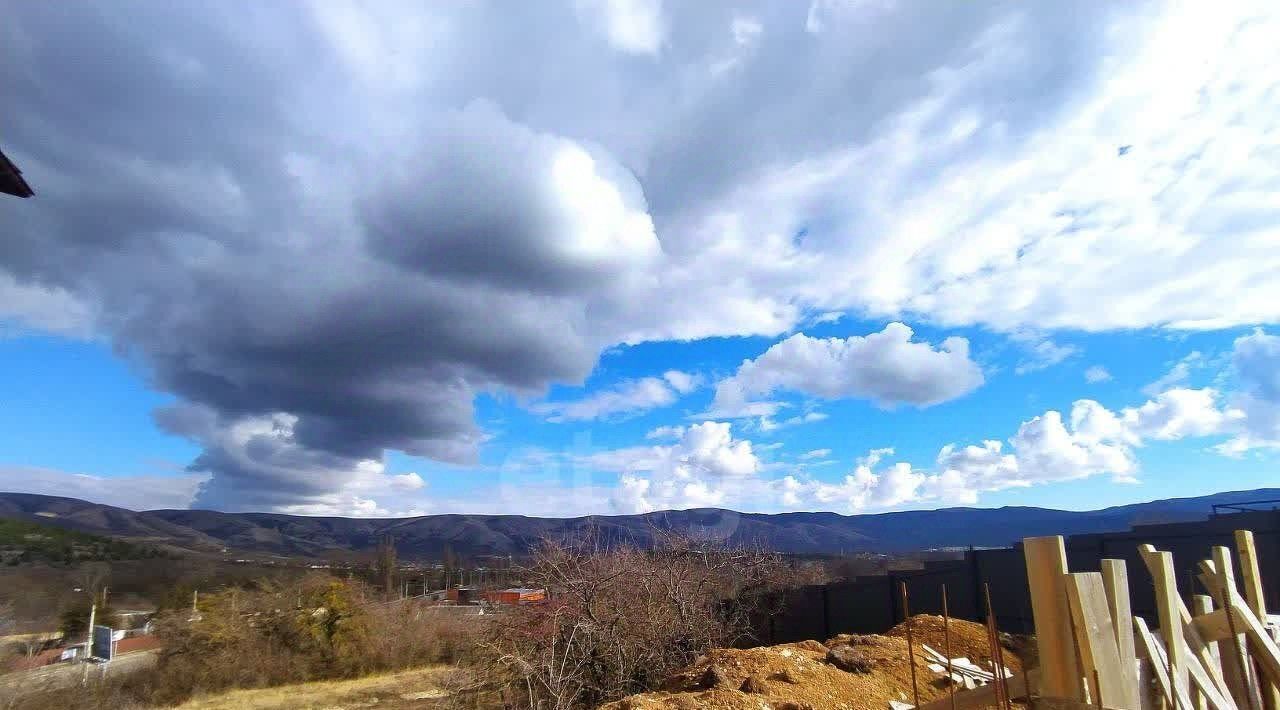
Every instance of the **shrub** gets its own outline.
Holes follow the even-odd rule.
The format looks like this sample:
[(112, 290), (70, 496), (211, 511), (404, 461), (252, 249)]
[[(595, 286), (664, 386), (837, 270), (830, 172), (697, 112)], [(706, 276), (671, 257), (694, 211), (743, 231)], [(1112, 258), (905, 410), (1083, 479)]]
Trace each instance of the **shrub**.
[(481, 672), (512, 705), (561, 709), (588, 707), (656, 687), (663, 678), (711, 648), (733, 645), (745, 632), (749, 604), (724, 605), (726, 598), (744, 599), (774, 583), (785, 570), (778, 557), (755, 550), (735, 548), (659, 533), (655, 547), (602, 549), (589, 542), (577, 545), (543, 543), (521, 576), (533, 585), (547, 588), (551, 596), (546, 603), (521, 607), (495, 617), (481, 646)]

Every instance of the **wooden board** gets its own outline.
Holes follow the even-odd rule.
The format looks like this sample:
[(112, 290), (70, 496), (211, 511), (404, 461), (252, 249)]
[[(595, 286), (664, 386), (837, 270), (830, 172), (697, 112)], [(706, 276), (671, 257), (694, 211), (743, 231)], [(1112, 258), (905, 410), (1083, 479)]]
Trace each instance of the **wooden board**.
[(1142, 618), (1133, 616), (1136, 642), (1142, 654), (1149, 662), (1149, 666), (1163, 697), (1165, 707), (1171, 710), (1189, 710), (1192, 705), (1185, 686), (1172, 686), (1167, 670), (1167, 659), (1160, 650), (1153, 635)]
[[(1243, 708), (1262, 708), (1261, 695), (1248, 654), (1247, 640), (1240, 625), (1227, 617), (1223, 593), (1224, 587), (1235, 591), (1235, 578), (1231, 550), (1224, 546), (1215, 546), (1212, 550), (1213, 561), (1203, 561), (1200, 566), (1203, 572), (1202, 581), (1210, 591), (1218, 610), (1213, 614), (1221, 616), (1222, 633), (1219, 646), (1223, 664), (1223, 676), (1232, 695)], [(1236, 632), (1233, 640), (1231, 631), (1233, 627)]]
[(1061, 536), (1025, 538), (1023, 542), (1041, 670), (1040, 691), (1043, 696), (1083, 700), (1082, 676), (1076, 662), (1074, 644), (1071, 634), (1070, 611), (1064, 583), (1067, 565), (1064, 543)]
[(1234, 590), (1224, 588), (1224, 602), (1228, 604), (1234, 619), (1241, 623), (1248, 640), (1250, 656), (1256, 661), (1264, 679), (1274, 684), (1280, 683), (1280, 649), (1267, 630), (1246, 603)]
[[(1236, 530), (1235, 537), (1243, 584), (1243, 595), (1249, 607), (1259, 620), (1266, 620), (1267, 614), (1256, 549), (1252, 532), (1247, 530)], [(1280, 686), (1275, 682), (1263, 679), (1261, 693), (1266, 710), (1280, 710)]]
[(1075, 639), (1083, 671), (1087, 678), (1096, 678), (1097, 694), (1093, 699), (1108, 707), (1136, 707), (1137, 693), (1134, 665), (1122, 665), (1102, 576), (1100, 573), (1075, 573), (1066, 575), (1066, 585)]
[(1170, 681), (1176, 688), (1187, 688), (1190, 681), (1184, 652), (1185, 644), (1182, 621), (1178, 610), (1181, 603), (1178, 593), (1172, 555), (1165, 551), (1155, 551), (1149, 561), (1155, 587), (1155, 595), (1161, 636), (1167, 653), (1170, 675)]
[[(1101, 564), (1101, 571), (1109, 610), (1115, 635), (1121, 668), (1137, 670), (1137, 657), (1133, 626), (1128, 620), (1132, 618), (1127, 570), (1125, 561), (1117, 559), (1102, 559)], [(1141, 705), (1140, 685), (1135, 678), (1132, 688), (1134, 694), (1130, 697), (1129, 706), (1135, 708)]]
[[(1213, 603), (1212, 598), (1208, 595), (1199, 594), (1192, 597), (1192, 602), (1191, 609), (1193, 616), (1198, 616), (1210, 614), (1213, 610)], [(1222, 674), (1222, 669), (1220, 651), (1217, 643), (1204, 639), (1208, 654), (1212, 661), (1211, 665), (1208, 669), (1215, 673)]]
[[(1202, 665), (1208, 666), (1211, 662), (1207, 646), (1200, 634), (1187, 607), (1177, 593), (1176, 584), (1174, 584), (1172, 599), (1177, 618), (1181, 619), (1183, 637), (1190, 652), (1195, 655)], [(1160, 555), (1170, 553), (1158, 553), (1151, 544), (1139, 545), (1139, 551), (1153, 578), (1164, 573), (1160, 571)], [(1212, 678), (1222, 695), (1231, 695), (1224, 678), (1215, 674)]]
[[(1216, 710), (1233, 710), (1237, 707), (1233, 700), (1219, 691), (1207, 670), (1202, 666), (1194, 655), (1185, 652), (1185, 648), (1183, 656), (1186, 663), (1190, 685), (1187, 692), (1194, 706), (1212, 708)], [(1155, 639), (1156, 648), (1160, 666), (1167, 668), (1167, 651), (1159, 639)]]

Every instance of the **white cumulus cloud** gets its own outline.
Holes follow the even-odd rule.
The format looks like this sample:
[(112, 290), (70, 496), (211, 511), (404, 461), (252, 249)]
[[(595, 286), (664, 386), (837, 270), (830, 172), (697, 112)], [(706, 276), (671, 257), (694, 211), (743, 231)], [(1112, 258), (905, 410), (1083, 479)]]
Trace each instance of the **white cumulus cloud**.
[(772, 346), (757, 358), (743, 362), (734, 375), (717, 383), (713, 411), (739, 417), (756, 399), (783, 390), (829, 399), (856, 398), (869, 399), (884, 407), (907, 404), (925, 407), (959, 397), (977, 388), (984, 380), (981, 369), (969, 356), (968, 341), (958, 337), (946, 338), (936, 347), (926, 342), (913, 341), (913, 330), (900, 322), (887, 325), (882, 331), (864, 336), (820, 339), (796, 334)]

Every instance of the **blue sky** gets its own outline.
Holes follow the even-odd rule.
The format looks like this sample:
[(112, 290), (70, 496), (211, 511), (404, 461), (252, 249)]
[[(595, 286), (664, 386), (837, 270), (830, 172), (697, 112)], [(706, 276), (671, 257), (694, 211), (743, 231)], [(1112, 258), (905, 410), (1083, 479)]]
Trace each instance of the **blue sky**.
[[(753, 443), (762, 478), (775, 481), (792, 474), (837, 485), (873, 449), (893, 447), (887, 459), (929, 466), (944, 444), (1010, 438), (1021, 423), (1052, 409), (1067, 411), (1075, 400), (1088, 397), (1115, 411), (1150, 400), (1151, 387), (1193, 352), (1204, 356), (1178, 387), (1227, 387), (1235, 376), (1230, 363), (1234, 339), (1253, 335), (1244, 329), (1172, 335), (1157, 330), (1119, 334), (1061, 334), (1054, 344), (1073, 349), (1061, 362), (1018, 374), (1017, 367), (1030, 361), (1027, 347), (979, 330), (922, 328), (917, 335), (933, 341), (953, 334), (968, 338), (987, 379), (978, 390), (934, 407), (880, 406), (865, 400), (788, 395), (782, 420), (811, 411), (827, 418), (770, 429), (758, 416), (731, 419), (733, 436)], [(523, 512), (528, 505), (540, 514), (623, 513), (605, 495), (619, 485), (620, 473), (564, 460), (671, 441), (650, 435), (656, 428), (700, 424), (714, 401), (714, 383), (731, 375), (741, 361), (757, 357), (779, 338), (717, 338), (688, 343), (649, 343), (610, 349), (582, 387), (556, 386), (545, 397), (523, 402), (507, 394), (480, 396), (476, 420), (491, 434), (476, 465), (458, 466), (392, 452), (387, 457), (387, 474), (417, 473), (425, 485), (411, 492), (415, 511)], [(36, 492), (75, 495), (81, 486), (116, 504), (139, 506), (180, 504), (192, 485), (182, 469), (201, 452), (197, 445), (157, 428), (151, 411), (172, 402), (102, 343), (17, 332), (0, 341), (0, 362), (8, 373), (2, 393), (7, 405), (0, 414), (0, 445), (5, 473)], [(976, 501), (951, 501), (985, 506), (1022, 505), (1090, 509), (1143, 500), (1274, 485), (1275, 454), (1264, 450), (1226, 457), (1212, 448), (1231, 438), (1229, 433), (1153, 442), (1134, 451), (1136, 482), (1118, 483), (1109, 474), (980, 493)], [(553, 422), (531, 410), (539, 403), (576, 401), (682, 367), (699, 374), (705, 383), (667, 405), (626, 409), (588, 420)], [(860, 512), (942, 504), (947, 500), (903, 501), (886, 506), (851, 507), (844, 498), (787, 505), (776, 499), (753, 497), (744, 508), (769, 512), (796, 508)], [(843, 319), (803, 330), (810, 337), (840, 339), (883, 329), (884, 323)], [(102, 482), (68, 481), (58, 473), (91, 474)], [(1086, 371), (1103, 367), (1110, 378), (1089, 383)], [(725, 504), (733, 504), (733, 489), (728, 486)]]
[(0, 82), (9, 89), (0, 147), (21, 168), (37, 196), (0, 200), (0, 489), (71, 495), (136, 508), (184, 506), (358, 516), (477, 511), (569, 516), (716, 505), (750, 511), (827, 510), (849, 513), (953, 505), (1037, 505), (1079, 509), (1271, 484), (1280, 449), (1280, 142), (1275, 46), (1280, 16), (1271, 5), (966, 5), (568, 0), (512, 9), (509, 5), (399, 2), (264, 5), (252, 17), (197, 3), (123, 5), (110, 15), (22, 5), (0, 31)]

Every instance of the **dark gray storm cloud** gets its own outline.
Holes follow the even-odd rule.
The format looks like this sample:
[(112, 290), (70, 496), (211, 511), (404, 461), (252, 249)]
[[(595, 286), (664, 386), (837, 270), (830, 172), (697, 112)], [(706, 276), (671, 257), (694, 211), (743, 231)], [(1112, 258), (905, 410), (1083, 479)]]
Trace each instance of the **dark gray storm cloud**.
[[(781, 271), (780, 258), (753, 265), (730, 249), (709, 249), (706, 234), (658, 227), (677, 224), (770, 167), (862, 140), (936, 87), (943, 67), (962, 67), (1006, 32), (1036, 38), (1044, 52), (1013, 56), (1014, 99), (1001, 109), (1008, 131), (1027, 130), (1096, 71), (1086, 30), (1098, 13), (990, 6), (879, 8), (844, 25), (839, 36), (816, 31), (801, 5), (765, 2), (752, 13), (763, 27), (756, 49), (729, 31), (738, 10), (709, 3), (672, 3), (657, 54), (616, 51), (567, 4), (448, 4), (432, 9), (381, 4), (366, 11), (335, 3), (58, 3), (9, 3), (0, 26), (0, 141), (37, 189), (37, 200), (0, 205), (0, 277), (74, 299), (93, 315), (92, 327), (178, 404), (156, 413), (159, 425), (204, 447), (192, 470), (212, 474), (197, 503), (227, 508), (278, 507), (331, 494), (362, 471), (377, 470), (387, 449), (449, 461), (473, 461), (485, 433), (476, 425), (472, 401), (483, 390), (535, 395), (554, 382), (581, 382), (604, 347), (622, 340), (779, 332), (791, 326), (806, 297), (793, 289), (810, 275)], [(997, 89), (984, 85), (964, 91), (956, 106), (977, 105)], [(735, 61), (742, 76), (726, 81), (714, 67)]]

